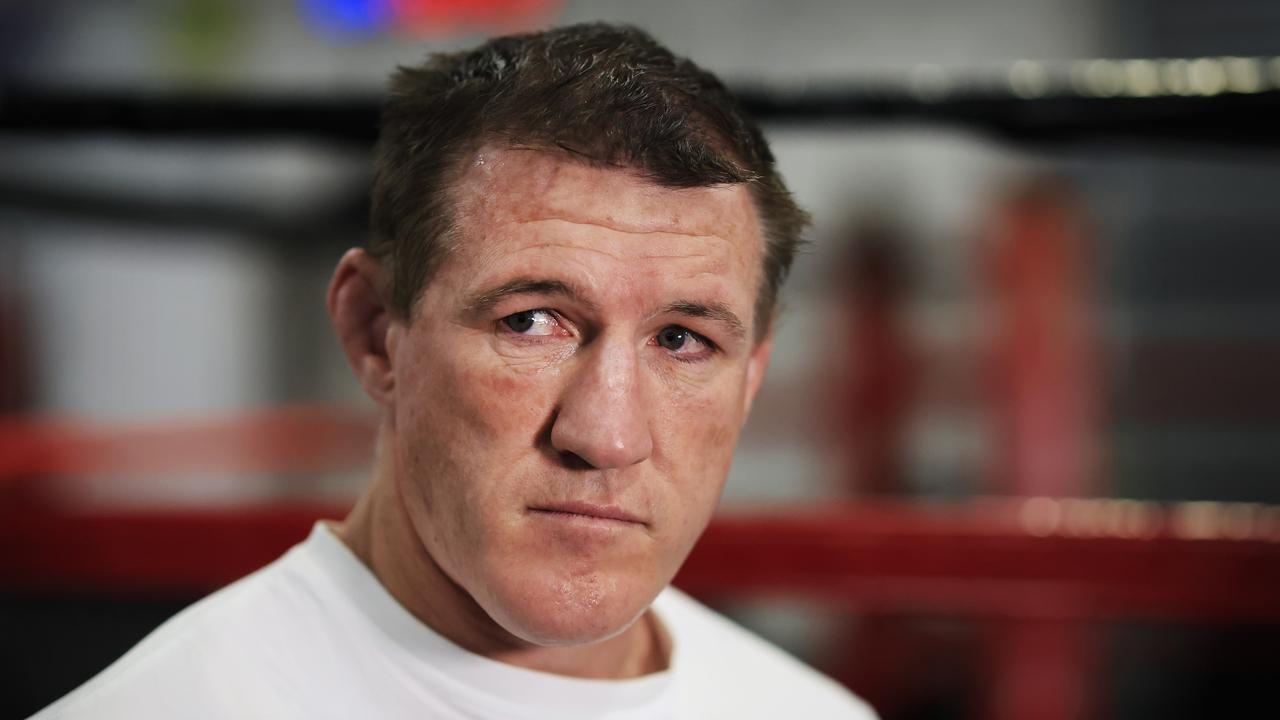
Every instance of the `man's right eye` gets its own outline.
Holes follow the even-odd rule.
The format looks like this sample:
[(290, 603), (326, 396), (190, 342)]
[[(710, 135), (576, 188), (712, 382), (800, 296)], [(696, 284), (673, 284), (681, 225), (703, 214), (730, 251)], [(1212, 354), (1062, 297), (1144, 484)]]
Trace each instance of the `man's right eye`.
[(556, 330), (557, 320), (554, 314), (549, 311), (540, 309), (517, 312), (502, 318), (500, 322), (509, 330), (518, 334), (530, 336), (548, 336), (554, 334)]

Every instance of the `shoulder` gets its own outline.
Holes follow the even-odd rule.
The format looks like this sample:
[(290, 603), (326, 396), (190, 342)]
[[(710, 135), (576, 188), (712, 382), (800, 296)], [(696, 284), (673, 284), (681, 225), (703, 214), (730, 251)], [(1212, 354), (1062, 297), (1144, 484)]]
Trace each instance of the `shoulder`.
[(870, 707), (839, 684), (812, 669), (788, 654), (675, 589), (667, 588), (652, 606), (672, 634), (674, 645), (673, 669), (684, 709), (692, 716), (749, 718), (789, 716), (811, 718), (840, 718), (854, 720), (873, 720), (876, 716)]
[(31, 720), (70, 720), (83, 717), (140, 719), (167, 717), (210, 718), (258, 716), (270, 711), (271, 698), (296, 680), (292, 662), (280, 650), (306, 642), (317, 608), (294, 552), (190, 606), (164, 623), (105, 670), (37, 715)]

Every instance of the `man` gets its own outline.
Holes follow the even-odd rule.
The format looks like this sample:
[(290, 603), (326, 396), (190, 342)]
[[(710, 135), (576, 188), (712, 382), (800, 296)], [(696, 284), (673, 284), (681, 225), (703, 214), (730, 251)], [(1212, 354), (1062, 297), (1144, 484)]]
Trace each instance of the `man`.
[(436, 56), (396, 74), (384, 112), (373, 197), (374, 240), (342, 257), (328, 292), (328, 310), (355, 375), (383, 413), (371, 486), (343, 524), (317, 523), (309, 539), (275, 563), (181, 613), (94, 680), (42, 713), (41, 718), (237, 717), (620, 718), (870, 718), (869, 710), (844, 690), (667, 586), (717, 506), (737, 436), (767, 366), (776, 296), (806, 221), (780, 180), (759, 131), (715, 78), (633, 29), (586, 25), (491, 41), (474, 51)]

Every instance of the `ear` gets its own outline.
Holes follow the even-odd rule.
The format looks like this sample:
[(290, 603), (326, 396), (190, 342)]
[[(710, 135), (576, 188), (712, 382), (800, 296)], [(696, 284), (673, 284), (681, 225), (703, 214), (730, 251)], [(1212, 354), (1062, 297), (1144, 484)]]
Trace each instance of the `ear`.
[(326, 306), (340, 343), (350, 365), (366, 393), (376, 402), (384, 406), (390, 403), (394, 386), (393, 365), (396, 325), (389, 299), (389, 282), (385, 268), (363, 249), (354, 248), (347, 251), (338, 263), (327, 292)]
[(764, 377), (771, 356), (773, 336), (771, 328), (767, 336), (753, 348), (748, 359), (744, 398), (743, 417), (745, 421), (751, 409), (752, 404)]

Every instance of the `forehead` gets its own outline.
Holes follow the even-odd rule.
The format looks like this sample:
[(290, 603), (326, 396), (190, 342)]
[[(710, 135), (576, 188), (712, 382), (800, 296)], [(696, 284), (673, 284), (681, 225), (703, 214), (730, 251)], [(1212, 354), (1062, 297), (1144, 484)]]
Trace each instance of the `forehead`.
[(681, 245), (696, 246), (712, 254), (727, 254), (759, 263), (762, 244), (758, 221), (751, 195), (743, 184), (693, 188), (665, 188), (630, 170), (589, 165), (561, 152), (492, 146), (481, 148), (470, 160), (454, 189), (456, 220), (466, 244), (491, 237), (506, 238), (513, 234), (501, 232), (507, 227), (556, 221), (596, 227), (613, 235), (645, 236), (643, 243), (635, 243), (635, 249), (644, 248), (651, 253), (671, 252)]

